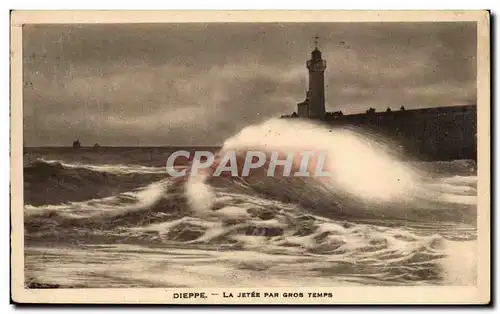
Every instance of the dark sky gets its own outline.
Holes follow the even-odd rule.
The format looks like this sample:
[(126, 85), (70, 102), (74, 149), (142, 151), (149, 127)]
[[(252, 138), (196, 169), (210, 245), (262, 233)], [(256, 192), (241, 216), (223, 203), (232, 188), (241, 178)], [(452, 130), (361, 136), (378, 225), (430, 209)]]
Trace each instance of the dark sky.
[(217, 145), (245, 126), (269, 118), (296, 111), (296, 103), (303, 101), (307, 84), (307, 71), (305, 65), (313, 46), (313, 36), (321, 37), (319, 46), (328, 65), (325, 78), (328, 111), (341, 110), (345, 113), (364, 112), (369, 106), (381, 110), (400, 107), (413, 108), (476, 103), (476, 23), (450, 23), (389, 23), (199, 24), (27, 25), (23, 31), (24, 59), (24, 122), (25, 144), (29, 146), (50, 146), (69, 145), (78, 137), (84, 145), (100, 144), (117, 146), (154, 145)]

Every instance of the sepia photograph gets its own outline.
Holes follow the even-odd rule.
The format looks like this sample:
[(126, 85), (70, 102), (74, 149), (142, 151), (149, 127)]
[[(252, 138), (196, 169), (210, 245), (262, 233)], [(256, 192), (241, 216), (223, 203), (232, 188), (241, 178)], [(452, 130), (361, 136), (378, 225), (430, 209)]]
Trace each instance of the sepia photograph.
[(439, 12), (320, 12), (132, 12), (13, 12), (11, 17), (12, 155), (12, 283), (15, 302), (60, 303), (104, 302), (109, 303), (399, 303), (488, 303), (490, 299), (490, 182), (489, 12), (485, 11)]

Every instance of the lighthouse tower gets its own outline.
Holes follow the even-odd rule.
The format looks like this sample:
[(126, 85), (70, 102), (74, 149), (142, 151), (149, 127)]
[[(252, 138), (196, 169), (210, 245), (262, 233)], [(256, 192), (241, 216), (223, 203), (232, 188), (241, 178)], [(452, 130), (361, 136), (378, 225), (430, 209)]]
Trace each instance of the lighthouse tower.
[(307, 67), (309, 72), (309, 89), (308, 93), (309, 97), (308, 102), (308, 117), (314, 119), (323, 119), (325, 116), (325, 101), (324, 78), (324, 72), (326, 69), (326, 61), (322, 59), (322, 54), (318, 47), (318, 37), (315, 37), (315, 48), (311, 54), (311, 59), (306, 62)]

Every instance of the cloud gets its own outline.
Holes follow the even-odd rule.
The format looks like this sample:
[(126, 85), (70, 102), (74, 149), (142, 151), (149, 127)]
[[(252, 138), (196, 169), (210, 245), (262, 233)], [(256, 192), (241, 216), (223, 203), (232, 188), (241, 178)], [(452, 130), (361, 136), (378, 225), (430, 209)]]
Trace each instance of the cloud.
[(475, 25), (470, 23), (321, 23), (273, 24), (236, 24), (66, 25), (29, 25), (24, 27), (24, 110), (25, 140), (28, 145), (66, 145), (76, 138), (89, 145), (97, 141), (103, 145), (217, 145), (246, 125), (296, 111), (296, 103), (304, 99), (308, 76), (304, 61), (309, 58), (311, 37), (317, 34), (321, 37), (321, 49), (328, 64), (325, 80), (328, 111), (341, 110), (347, 113), (364, 112), (369, 105), (383, 111), (387, 107), (422, 107), (474, 102), (476, 97), (476, 44)]

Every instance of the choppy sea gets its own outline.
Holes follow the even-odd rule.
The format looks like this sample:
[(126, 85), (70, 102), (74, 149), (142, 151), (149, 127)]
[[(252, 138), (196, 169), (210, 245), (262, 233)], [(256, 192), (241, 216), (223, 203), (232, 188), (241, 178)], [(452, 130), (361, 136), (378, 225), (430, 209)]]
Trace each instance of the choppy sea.
[(330, 180), (290, 177), (235, 177), (171, 178), (166, 174), (165, 161), (174, 148), (119, 147), (83, 148), (26, 148), (24, 158), (24, 189), (25, 275), (27, 287), (54, 287), (67, 288), (100, 287), (207, 287), (393, 285), (474, 285), (476, 281), (477, 234), (476, 221), (477, 187), (476, 164), (471, 160), (437, 161), (433, 162), (415, 161), (394, 153), (390, 141), (360, 132), (344, 129), (333, 130), (292, 121), (270, 121), (246, 128), (227, 140), (221, 149), (280, 151), (309, 149), (326, 150), (331, 158), (328, 165), (332, 173)]

